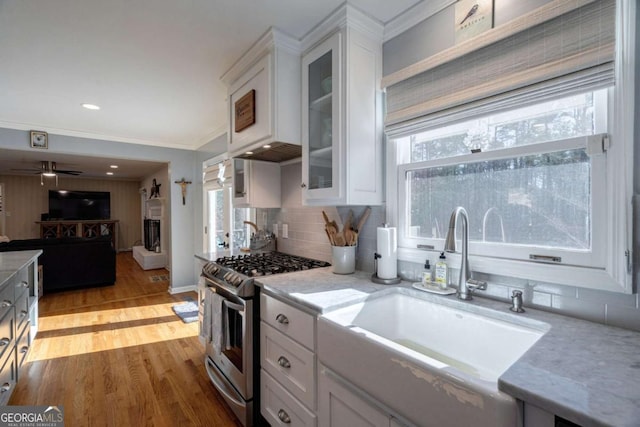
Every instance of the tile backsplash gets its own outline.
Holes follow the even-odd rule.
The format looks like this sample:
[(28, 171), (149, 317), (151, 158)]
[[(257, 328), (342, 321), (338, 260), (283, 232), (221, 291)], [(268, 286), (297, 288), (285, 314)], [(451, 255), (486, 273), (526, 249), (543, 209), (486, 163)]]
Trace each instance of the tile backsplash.
[[(476, 296), (504, 301), (506, 306), (510, 305), (512, 291), (517, 289), (523, 292), (524, 306), (557, 313), (613, 326), (640, 331), (640, 303), (638, 294), (629, 295), (540, 282), (503, 276), (483, 274), (474, 274), (477, 278), (488, 281), (487, 291), (477, 291)], [(331, 262), (331, 248), (324, 230), (323, 210), (341, 226), (351, 208), (356, 218), (364, 211), (364, 206), (324, 207), (304, 207), (301, 202), (301, 170), (299, 162), (288, 165), (283, 165), (281, 171), (283, 205), (281, 209), (265, 209), (259, 211), (266, 212), (267, 229), (271, 229), (276, 222), (280, 231), (283, 224), (288, 224), (289, 238), (283, 239), (280, 234), (277, 240), (278, 250), (284, 252)], [(376, 250), (376, 228), (385, 222), (385, 206), (372, 206), (372, 213), (360, 233), (356, 259), (356, 269), (374, 273), (373, 255)], [(423, 268), (421, 264), (404, 261), (398, 261), (398, 272), (406, 280), (418, 281)], [(457, 277), (457, 271), (453, 268), (452, 277)], [(259, 214), (258, 218), (264, 218), (265, 214)]]
[[(505, 301), (507, 306), (511, 304), (511, 295), (513, 290), (522, 290), (524, 307), (530, 307), (613, 326), (640, 331), (640, 303), (638, 294), (625, 294), (587, 289), (577, 287), (560, 285), (504, 276), (474, 273), (474, 277), (488, 282), (487, 291), (475, 291), (475, 296)], [(417, 263), (400, 261), (398, 267), (399, 274), (405, 279), (417, 281), (422, 271), (422, 265)], [(458, 273), (457, 269), (452, 269), (452, 277), (457, 279)]]

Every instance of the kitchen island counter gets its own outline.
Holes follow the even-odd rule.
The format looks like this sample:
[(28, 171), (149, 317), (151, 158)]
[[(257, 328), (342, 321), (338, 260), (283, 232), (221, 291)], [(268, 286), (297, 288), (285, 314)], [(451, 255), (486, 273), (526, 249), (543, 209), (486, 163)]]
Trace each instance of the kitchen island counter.
[[(633, 331), (604, 325), (534, 309), (527, 308), (526, 313), (512, 316), (523, 316), (547, 323), (552, 327), (540, 340), (499, 378), (498, 386), (501, 391), (546, 411), (584, 426), (637, 426), (640, 417), (640, 333)], [(359, 272), (349, 275), (332, 274), (331, 267), (305, 271), (258, 278), (257, 283), (264, 292), (287, 300), (311, 313), (320, 314), (362, 301), (374, 292), (383, 291), (395, 287), (375, 284), (371, 280), (371, 273)], [(468, 303), (504, 312), (508, 310), (509, 303), (477, 297)], [(403, 281), (399, 286), (410, 287), (412, 283)]]

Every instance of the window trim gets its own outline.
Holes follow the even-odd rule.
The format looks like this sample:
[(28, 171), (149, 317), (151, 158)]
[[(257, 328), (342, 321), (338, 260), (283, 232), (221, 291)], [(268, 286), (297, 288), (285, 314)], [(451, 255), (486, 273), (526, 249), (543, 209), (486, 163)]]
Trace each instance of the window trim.
[[(637, 6), (635, 1), (616, 0), (616, 46), (615, 71), (616, 85), (609, 93), (609, 131), (612, 147), (608, 154), (608, 163), (615, 166), (607, 169), (605, 186), (608, 193), (608, 199), (604, 205), (607, 221), (604, 227), (594, 223), (594, 229), (606, 233), (606, 255), (603, 269), (493, 259), (489, 257), (469, 256), (472, 270), (504, 276), (578, 287), (632, 294), (634, 290), (632, 274), (639, 267), (633, 265), (634, 255), (632, 249), (633, 211), (632, 198), (633, 192), (634, 122), (635, 108), (636, 20)], [(386, 167), (387, 221), (391, 224), (399, 224), (399, 186), (405, 181), (398, 179), (398, 152), (395, 140), (390, 138), (387, 145)], [(398, 260), (422, 264), (427, 256), (434, 260), (439, 250), (428, 251), (414, 248), (398, 247)], [(448, 259), (455, 268), (460, 262), (460, 254), (449, 254)]]

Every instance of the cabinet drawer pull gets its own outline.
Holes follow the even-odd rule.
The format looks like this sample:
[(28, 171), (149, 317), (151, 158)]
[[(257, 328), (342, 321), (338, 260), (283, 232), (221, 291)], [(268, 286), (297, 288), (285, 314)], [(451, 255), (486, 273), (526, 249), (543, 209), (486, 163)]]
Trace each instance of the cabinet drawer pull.
[(290, 424), (291, 422), (291, 420), (287, 412), (282, 409), (281, 408), (278, 412), (278, 417), (282, 422), (286, 424)]
[(304, 189), (305, 187), (306, 189), (306, 184), (303, 182), (300, 187)]
[(29, 286), (28, 282), (24, 281), (23, 281), (17, 286), (20, 287), (28, 288)]
[(277, 321), (281, 324), (289, 324), (289, 319), (283, 314), (278, 314), (276, 317), (276, 321)]
[(12, 304), (12, 302), (8, 300), (3, 300), (0, 304), (2, 308), (10, 307)]
[(27, 311), (23, 310), (21, 310), (20, 315), (21, 318), (24, 318), (28, 313)]
[(278, 364), (282, 367), (287, 369), (291, 367), (291, 365), (289, 361), (286, 357), (282, 356), (281, 355), (278, 359)]
[(20, 349), (20, 353), (22, 353), (23, 354), (28, 352), (29, 348), (28, 346), (24, 346)]
[(11, 386), (10, 383), (4, 383), (0, 388), (0, 392), (3, 393), (4, 393), (10, 390)]
[(5, 337), (5, 338), (0, 339), (0, 346), (4, 346), (8, 345), (11, 341), (10, 339)]

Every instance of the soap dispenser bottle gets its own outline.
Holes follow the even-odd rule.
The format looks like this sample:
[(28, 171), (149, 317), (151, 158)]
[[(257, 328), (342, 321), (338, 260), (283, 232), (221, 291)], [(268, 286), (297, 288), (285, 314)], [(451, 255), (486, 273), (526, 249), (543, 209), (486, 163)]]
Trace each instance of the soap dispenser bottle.
[(424, 266), (424, 270), (422, 276), (422, 285), (425, 286), (431, 285), (433, 280), (432, 276), (432, 272), (429, 259), (426, 259)]
[(444, 252), (441, 252), (439, 259), (435, 266), (435, 281), (441, 289), (446, 289), (448, 286), (448, 267), (446, 262), (446, 258)]

